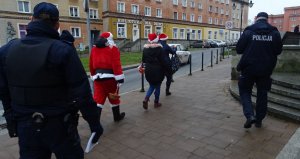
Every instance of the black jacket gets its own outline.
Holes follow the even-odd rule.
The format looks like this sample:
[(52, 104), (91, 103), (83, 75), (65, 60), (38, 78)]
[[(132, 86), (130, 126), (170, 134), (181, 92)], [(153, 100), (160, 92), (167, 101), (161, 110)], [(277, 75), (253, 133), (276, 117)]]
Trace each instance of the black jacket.
[[(164, 52), (165, 60), (164, 60), (169, 67), (173, 66), (172, 65), (171, 58), (170, 60), (169, 54), (173, 55), (176, 54), (176, 51), (173, 50), (166, 42), (166, 41), (161, 40), (158, 42), (162, 45)], [(172, 72), (166, 72), (166, 74), (172, 74)]]
[(252, 75), (257, 76), (267, 76), (271, 75), (273, 70), (276, 65), (277, 59), (277, 55), (281, 54), (282, 48), (282, 43), (280, 34), (276, 27), (271, 26), (266, 20), (258, 20), (256, 23), (246, 28), (243, 33), (236, 46), (236, 50), (238, 54), (243, 54), (239, 63), (237, 67), (237, 70), (242, 72), (242, 74)]
[[(27, 34), (25, 38), (21, 39), (21, 42), (30, 45), (36, 45), (40, 43), (42, 39), (49, 38), (55, 40), (52, 44), (49, 49), (48, 56), (46, 62), (48, 69), (52, 69), (56, 70), (58, 76), (60, 76), (67, 89), (67, 94), (64, 95), (67, 96), (65, 101), (54, 102), (50, 104), (34, 106), (30, 105), (22, 105), (14, 103), (11, 99), (10, 94), (8, 87), (8, 82), (6, 77), (5, 68), (5, 60), (8, 51), (10, 47), (14, 41), (11, 41), (7, 44), (0, 48), (0, 98), (3, 104), (5, 110), (13, 110), (14, 114), (26, 115), (30, 115), (34, 112), (40, 112), (50, 116), (55, 115), (62, 114), (67, 112), (71, 109), (77, 107), (81, 110), (83, 115), (86, 116), (96, 115), (97, 109), (95, 102), (93, 100), (89, 83), (86, 73), (77, 54), (75, 49), (71, 46), (61, 41), (60, 40), (58, 32), (41, 21), (33, 21), (35, 22), (30, 22), (27, 28)], [(20, 51), (20, 58), (22, 58), (22, 54)]]
[(143, 51), (142, 62), (144, 63), (145, 71), (145, 75), (146, 79), (149, 83), (154, 85), (162, 83), (162, 82), (164, 78), (165, 72), (171, 72), (171, 66), (164, 60), (166, 60), (163, 48), (162, 49), (162, 45), (158, 44), (145, 44), (144, 47)]

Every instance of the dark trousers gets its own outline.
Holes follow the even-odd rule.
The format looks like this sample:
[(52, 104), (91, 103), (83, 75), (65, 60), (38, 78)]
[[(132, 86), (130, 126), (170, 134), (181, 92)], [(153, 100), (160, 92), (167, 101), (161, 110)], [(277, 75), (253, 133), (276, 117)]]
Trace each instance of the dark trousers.
[(20, 154), (20, 159), (50, 159), (53, 152), (57, 159), (83, 159), (84, 155), (83, 150), (80, 143), (80, 138), (77, 129), (71, 134), (67, 134), (66, 127), (61, 120), (56, 119), (48, 120), (41, 130), (37, 131), (31, 119), (26, 120), (18, 121), (18, 128), (17, 126), (19, 140)]
[(171, 84), (172, 80), (172, 74), (167, 74), (165, 75), (166, 77), (166, 87), (169, 88)]
[[(261, 77), (253, 76), (241, 75), (239, 78), (239, 84), (238, 82), (239, 88), (239, 92), (243, 108), (243, 112), (245, 116), (248, 120), (251, 116), (256, 116), (256, 121), (262, 121), (265, 117), (267, 112), (268, 94), (269, 89), (270, 91), (272, 81), (270, 77), (271, 76), (265, 76)], [(252, 104), (251, 98), (252, 90), (254, 83), (256, 84), (257, 90), (257, 95), (255, 113)]]

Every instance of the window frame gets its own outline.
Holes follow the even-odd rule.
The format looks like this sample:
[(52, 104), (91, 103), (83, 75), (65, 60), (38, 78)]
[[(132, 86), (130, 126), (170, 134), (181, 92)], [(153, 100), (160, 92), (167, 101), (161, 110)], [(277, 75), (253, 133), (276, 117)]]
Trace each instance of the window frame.
[[(17, 8), (19, 13), (31, 13), (31, 5), (30, 1), (24, 0), (18, 0), (17, 3)], [(25, 5), (23, 4), (28, 3), (28, 12), (25, 11)], [(22, 7), (23, 11), (21, 11), (19, 6), (19, 2), (20, 2), (22, 3)]]
[[(79, 6), (69, 6), (69, 16), (71, 17), (75, 17), (76, 18), (80, 17), (80, 15)], [(74, 12), (75, 7), (77, 10), (77, 16), (72, 16), (71, 13), (71, 8), (73, 8), (72, 12)]]
[[(71, 26), (70, 28), (71, 34), (72, 34), (74, 38), (81, 38), (82, 36), (81, 27)], [(78, 29), (78, 33), (79, 35), (78, 36), (74, 34), (72, 33), (74, 33), (72, 29)]]

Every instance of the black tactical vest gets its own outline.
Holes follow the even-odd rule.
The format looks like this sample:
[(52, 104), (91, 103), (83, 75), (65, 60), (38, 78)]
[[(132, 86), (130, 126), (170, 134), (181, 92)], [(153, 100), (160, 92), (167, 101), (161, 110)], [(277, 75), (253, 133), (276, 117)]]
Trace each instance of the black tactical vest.
[(26, 44), (21, 42), (21, 40), (16, 40), (11, 46), (8, 52), (6, 59), (6, 74), (12, 103), (23, 105), (46, 105), (62, 101), (66, 101), (67, 95), (67, 90), (66, 85), (63, 78), (60, 74), (58, 68), (51, 66), (47, 60), (49, 49), (55, 40), (51, 39), (42, 39), (39, 43), (33, 44)]

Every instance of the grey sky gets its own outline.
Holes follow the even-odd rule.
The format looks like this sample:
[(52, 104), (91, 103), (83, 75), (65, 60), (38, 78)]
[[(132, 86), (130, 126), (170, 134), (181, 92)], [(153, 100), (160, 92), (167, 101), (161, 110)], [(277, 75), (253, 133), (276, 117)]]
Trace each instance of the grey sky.
[(256, 14), (263, 11), (268, 13), (269, 14), (283, 14), (284, 12), (284, 7), (300, 6), (300, 0), (252, 0), (252, 1), (254, 4), (252, 8), (249, 8), (249, 15), (248, 19), (252, 20), (253, 21), (255, 16), (258, 15)]

